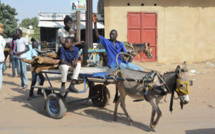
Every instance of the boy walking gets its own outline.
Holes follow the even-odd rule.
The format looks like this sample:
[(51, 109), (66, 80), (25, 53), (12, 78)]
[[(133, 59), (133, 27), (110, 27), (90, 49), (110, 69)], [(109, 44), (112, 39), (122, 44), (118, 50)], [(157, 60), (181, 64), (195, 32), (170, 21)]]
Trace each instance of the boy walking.
[(25, 39), (25, 38), (22, 37), (22, 30), (18, 29), (17, 29), (15, 33), (16, 33), (17, 41), (16, 39), (17, 46), (17, 50), (18, 62), (20, 69), (21, 86), (21, 88), (22, 86), (24, 90), (25, 89), (28, 87), (28, 80), (27, 76), (26, 63), (21, 60), (26, 58), (26, 52), (30, 50), (27, 42)]
[[(37, 81), (37, 77), (38, 75), (40, 80), (39, 85), (43, 85), (45, 80), (45, 79), (42, 73), (40, 72), (37, 74), (35, 70), (33, 71), (32, 72), (32, 77), (31, 86), (29, 94), (29, 98), (36, 98), (36, 96), (34, 94), (34, 87)], [(32, 59), (38, 55), (37, 51), (34, 49), (38, 49), (38, 43), (34, 43), (36, 42), (32, 37), (32, 46), (31, 55)], [(43, 95), (42, 93), (42, 89), (39, 88), (37, 92), (37, 95)]]

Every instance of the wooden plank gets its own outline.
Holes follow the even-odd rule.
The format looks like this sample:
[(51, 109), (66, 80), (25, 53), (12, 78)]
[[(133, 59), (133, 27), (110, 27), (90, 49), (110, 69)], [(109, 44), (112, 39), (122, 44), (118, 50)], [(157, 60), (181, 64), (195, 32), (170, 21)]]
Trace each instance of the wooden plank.
[(80, 71), (80, 73), (85, 74), (90, 74), (104, 72), (109, 72), (110, 70), (110, 68), (106, 67), (82, 67)]
[[(81, 67), (80, 72), (80, 74), (88, 74), (93, 75), (95, 73), (101, 73), (105, 72), (107, 72), (105, 73), (110, 72), (110, 68), (106, 67)], [(57, 69), (55, 70), (45, 70), (45, 68), (42, 72), (50, 73), (61, 74), (60, 72), (61, 71)], [(71, 71), (70, 74), (72, 73)]]
[(58, 65), (60, 60), (59, 59), (55, 59), (47, 57), (39, 57), (39, 60), (38, 58), (37, 63), (41, 64), (50, 65)]

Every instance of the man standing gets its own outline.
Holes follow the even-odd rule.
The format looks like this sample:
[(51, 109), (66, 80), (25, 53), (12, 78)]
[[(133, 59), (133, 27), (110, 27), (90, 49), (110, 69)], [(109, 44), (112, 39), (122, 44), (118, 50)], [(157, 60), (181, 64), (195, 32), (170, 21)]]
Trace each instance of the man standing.
[(26, 58), (26, 52), (30, 50), (27, 42), (25, 39), (25, 38), (22, 37), (22, 30), (18, 29), (17, 28), (16, 33), (17, 41), (16, 39), (17, 47), (17, 51), (18, 61), (20, 69), (21, 86), (22, 87), (24, 88), (22, 89), (26, 89), (28, 86), (28, 80), (27, 76), (26, 63), (21, 60), (25, 58)]
[(2, 76), (3, 72), (3, 64), (5, 60), (4, 51), (4, 47), (5, 49), (6, 42), (3, 37), (2, 34), (3, 36), (3, 24), (0, 23), (0, 91), (2, 86), (3, 74)]
[(17, 50), (16, 37), (14, 33), (12, 41), (10, 43), (10, 56), (12, 64), (12, 76), (15, 77), (16, 75), (15, 68), (17, 65), (17, 75), (20, 76), (20, 73), (17, 59), (16, 52), (17, 54)]

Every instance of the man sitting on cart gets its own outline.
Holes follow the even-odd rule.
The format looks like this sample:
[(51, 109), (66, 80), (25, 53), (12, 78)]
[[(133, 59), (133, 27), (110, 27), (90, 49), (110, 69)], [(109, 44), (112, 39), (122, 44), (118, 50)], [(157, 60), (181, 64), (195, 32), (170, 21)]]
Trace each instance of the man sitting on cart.
[(73, 71), (72, 80), (72, 81), (68, 89), (69, 90), (73, 92), (77, 93), (78, 91), (74, 86), (77, 82), (81, 67), (81, 65), (82, 64), (78, 63), (78, 54), (79, 50), (78, 47), (74, 46), (73, 45), (73, 38), (71, 37), (66, 37), (65, 44), (61, 49), (60, 56), (60, 64), (59, 69), (61, 73), (61, 80), (62, 84), (61, 87), (61, 91), (59, 92), (64, 93), (65, 91), (65, 84), (67, 80), (68, 71)]
[[(116, 30), (111, 30), (110, 35), (110, 39), (107, 39), (100, 35), (97, 29), (97, 23), (98, 19), (96, 14), (94, 14), (93, 17), (94, 26), (95, 30), (95, 34), (98, 39), (99, 39), (99, 43), (100, 43), (104, 46), (107, 53), (108, 61), (107, 66), (111, 68), (116, 68), (117, 66), (116, 57), (119, 53), (123, 52), (125, 53), (127, 52), (125, 48), (125, 47), (122, 42), (116, 40), (118, 35)], [(121, 68), (137, 70), (143, 71), (143, 68), (140, 67), (134, 64), (127, 62), (124, 60), (123, 60), (121, 55), (119, 55), (117, 60), (120, 67)]]

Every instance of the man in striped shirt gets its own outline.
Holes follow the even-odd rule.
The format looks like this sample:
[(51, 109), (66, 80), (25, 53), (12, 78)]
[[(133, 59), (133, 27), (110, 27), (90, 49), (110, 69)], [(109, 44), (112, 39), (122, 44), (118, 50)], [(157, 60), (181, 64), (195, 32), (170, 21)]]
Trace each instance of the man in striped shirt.
[(14, 33), (13, 38), (13, 39), (10, 43), (10, 57), (12, 64), (12, 76), (15, 77), (16, 76), (15, 67), (17, 67), (17, 74), (19, 77), (20, 73), (20, 72), (18, 64), (17, 55), (16, 57), (17, 50), (16, 37)]

